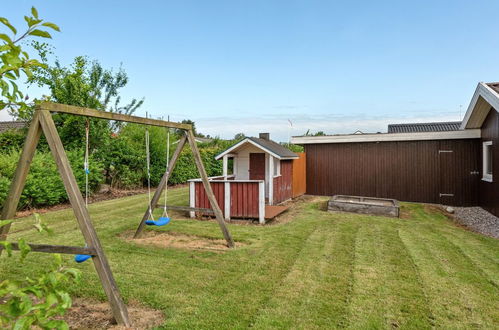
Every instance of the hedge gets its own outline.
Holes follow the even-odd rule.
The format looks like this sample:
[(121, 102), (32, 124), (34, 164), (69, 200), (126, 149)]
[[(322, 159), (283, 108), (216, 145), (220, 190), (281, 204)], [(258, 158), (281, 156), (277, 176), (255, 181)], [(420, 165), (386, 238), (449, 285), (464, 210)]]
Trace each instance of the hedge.
[[(27, 178), (26, 184), (21, 197), (19, 206), (21, 209), (26, 208), (54, 205), (65, 202), (68, 200), (64, 187), (51, 154), (47, 153), (37, 152), (34, 157)], [(14, 150), (0, 155), (0, 205), (4, 202), (20, 155), (19, 151)], [(84, 192), (85, 181), (85, 177), (83, 169), (83, 151), (74, 150), (67, 153), (71, 165), (80, 189)], [(95, 190), (103, 179), (103, 168), (101, 164), (95, 161), (90, 161), (90, 165), (89, 186), (91, 191)]]

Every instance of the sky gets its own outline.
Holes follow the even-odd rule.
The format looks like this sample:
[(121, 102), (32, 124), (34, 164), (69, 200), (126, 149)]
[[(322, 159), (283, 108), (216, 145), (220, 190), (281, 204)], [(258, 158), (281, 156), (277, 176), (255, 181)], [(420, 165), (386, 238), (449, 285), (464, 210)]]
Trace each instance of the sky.
[[(462, 120), (478, 81), (499, 81), (499, 41), (496, 24), (499, 1), (401, 1), (305, 1), (241, 0), (124, 1), (1, 0), (0, 16), (6, 17), (19, 28), (24, 24), (23, 16), (29, 13), (32, 4), (38, 9), (40, 17), (59, 25), (62, 33), (54, 33), (51, 43), (59, 60), (67, 66), (75, 56), (84, 55), (101, 62), (104, 67), (118, 69), (121, 64), (129, 76), (129, 83), (121, 92), (123, 101), (145, 97), (145, 102), (135, 115), (161, 117), (170, 116), (171, 120), (192, 119), (201, 133), (228, 139), (240, 132), (250, 135), (268, 131), (276, 141), (287, 141), (290, 135), (301, 135), (307, 132), (323, 131), (329, 134), (352, 133), (358, 130), (366, 132), (385, 132), (389, 123)], [(31, 97), (38, 97), (46, 91), (31, 87), (26, 90)], [(5, 120), (6, 113), (0, 111), (0, 120)]]

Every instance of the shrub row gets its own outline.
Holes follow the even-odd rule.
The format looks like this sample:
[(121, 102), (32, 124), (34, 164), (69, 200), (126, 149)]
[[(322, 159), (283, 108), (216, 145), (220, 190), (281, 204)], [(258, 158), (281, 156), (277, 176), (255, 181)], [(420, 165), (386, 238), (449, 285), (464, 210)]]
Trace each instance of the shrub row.
[[(67, 201), (67, 195), (53, 159), (50, 152), (37, 151), (32, 162), (24, 190), (21, 197), (20, 204), (20, 209), (55, 205)], [(89, 187), (91, 192), (95, 191), (99, 185), (106, 182), (105, 175), (111, 175), (115, 186), (122, 188), (134, 188), (144, 186), (147, 182), (145, 167), (145, 155), (124, 154), (122, 158), (115, 158), (107, 167), (103, 161), (98, 159), (95, 155), (91, 157), (89, 164), (90, 168)], [(21, 152), (16, 149), (0, 154), (0, 205), (4, 203)], [(181, 154), (169, 181), (170, 184), (176, 184), (185, 183), (188, 179), (197, 178), (199, 175), (190, 151), (187, 147)], [(83, 150), (72, 150), (67, 153), (77, 181), (82, 193), (85, 186), (85, 178), (83, 168)], [(208, 176), (220, 175), (222, 170), (220, 161), (215, 161), (214, 157), (218, 152), (218, 148), (202, 148), (201, 153)], [(151, 182), (153, 186), (157, 185), (165, 171), (166, 160), (154, 157), (154, 162), (151, 162)], [(110, 151), (109, 155), (111, 159), (118, 155)]]
[[(62, 182), (51, 154), (42, 152), (37, 152), (34, 157), (27, 177), (26, 184), (20, 199), (20, 208), (47, 206), (58, 204), (67, 201), (67, 196)], [(4, 203), (21, 152), (15, 150), (0, 154), (0, 204)], [(85, 182), (85, 177), (83, 169), (83, 151), (74, 150), (68, 152), (68, 157), (80, 189), (84, 192)], [(90, 161), (90, 166), (89, 185), (90, 191), (94, 191), (103, 179), (103, 168), (98, 162)]]

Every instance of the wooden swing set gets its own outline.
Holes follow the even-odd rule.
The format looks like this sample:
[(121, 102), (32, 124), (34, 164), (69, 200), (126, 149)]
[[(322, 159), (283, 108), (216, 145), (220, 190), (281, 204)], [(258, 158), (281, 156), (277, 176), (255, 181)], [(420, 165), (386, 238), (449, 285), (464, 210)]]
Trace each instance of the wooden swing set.
[[(234, 247), (234, 242), (228, 229), (225, 224), (222, 212), (217, 202), (204, 167), (195, 139), (191, 125), (96, 110), (92, 109), (47, 102), (42, 102), (36, 108), (12, 182), (0, 216), (2, 220), (12, 219), (15, 215), (34, 154), (42, 132), (45, 136), (61, 177), (80, 230), (86, 243), (85, 247), (40, 244), (28, 244), (36, 252), (90, 255), (110, 304), (116, 322), (127, 327), (131, 325), (126, 306), (123, 301), (110, 267), (90, 218), (90, 216), (72, 170), (61, 140), (52, 117), (51, 113), (63, 113), (81, 116), (170, 128), (178, 129), (184, 132), (154, 195), (135, 233), (134, 238), (140, 237), (151, 210), (160, 207), (167, 209), (180, 209), (190, 211), (200, 211), (194, 208), (157, 205), (162, 192), (166, 187), (169, 177), (175, 166), (181, 152), (187, 141), (191, 148), (195, 163), (200, 175), (214, 214), (229, 248)], [(5, 241), (10, 229), (10, 224), (0, 228), (0, 241)], [(20, 249), (16, 244), (12, 244), (13, 249)]]

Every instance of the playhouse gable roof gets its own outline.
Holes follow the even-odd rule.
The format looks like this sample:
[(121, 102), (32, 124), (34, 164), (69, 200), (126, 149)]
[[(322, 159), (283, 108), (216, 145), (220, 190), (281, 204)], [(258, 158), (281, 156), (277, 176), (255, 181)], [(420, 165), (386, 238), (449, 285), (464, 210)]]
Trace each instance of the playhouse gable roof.
[(278, 159), (282, 160), (293, 159), (297, 159), (299, 156), (285, 147), (269, 139), (258, 138), (254, 137), (247, 137), (242, 140), (224, 151), (215, 157), (216, 160), (221, 159), (225, 155), (232, 153), (246, 144), (251, 144)]

